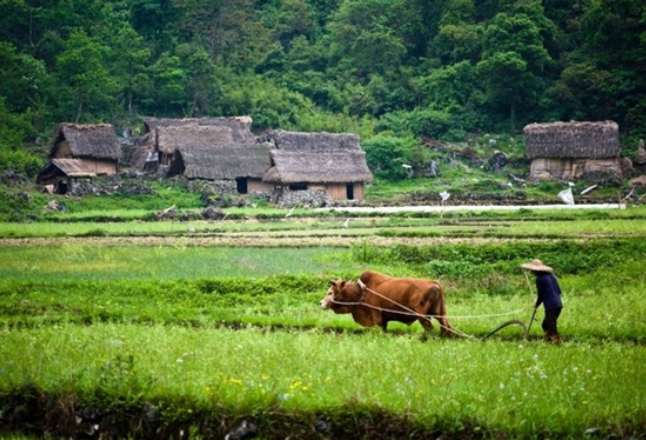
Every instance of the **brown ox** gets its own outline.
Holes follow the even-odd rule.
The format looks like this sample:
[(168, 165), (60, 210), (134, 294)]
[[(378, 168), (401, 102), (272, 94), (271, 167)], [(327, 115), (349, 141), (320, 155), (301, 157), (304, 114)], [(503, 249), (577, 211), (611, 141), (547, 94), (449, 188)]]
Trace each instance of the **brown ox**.
[(450, 334), (450, 325), (446, 317), (446, 307), (443, 289), (438, 281), (409, 278), (397, 278), (371, 271), (364, 271), (356, 283), (342, 280), (332, 281), (326, 295), (320, 303), (322, 309), (330, 309), (339, 314), (351, 313), (354, 321), (364, 327), (379, 326), (386, 332), (388, 322), (393, 321), (401, 322), (409, 325), (418, 320), (427, 331), (432, 331), (431, 317), (437, 319), (441, 327), (441, 335), (446, 336)]

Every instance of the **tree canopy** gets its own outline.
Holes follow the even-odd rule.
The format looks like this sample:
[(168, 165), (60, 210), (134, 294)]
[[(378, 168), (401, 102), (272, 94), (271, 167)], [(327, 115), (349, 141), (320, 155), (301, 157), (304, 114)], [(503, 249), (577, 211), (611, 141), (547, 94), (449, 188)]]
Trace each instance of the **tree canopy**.
[[(16, 151), (52, 132), (58, 122), (136, 122), (145, 116), (180, 117), (250, 115), (254, 121), (254, 129), (277, 128), (296, 130), (362, 130), (361, 136), (379, 136), (395, 128), (403, 136), (444, 137), (480, 131), (518, 133), (525, 123), (561, 120), (616, 120), (625, 136), (643, 137), (646, 130), (646, 2), (634, 0), (222, 0), (207, 2), (192, 0), (67, 0), (59, 3), (46, 0), (5, 0), (0, 2), (0, 100), (6, 121), (21, 121), (13, 126), (4, 125), (17, 145), (3, 146)], [(390, 145), (382, 140), (374, 145)]]

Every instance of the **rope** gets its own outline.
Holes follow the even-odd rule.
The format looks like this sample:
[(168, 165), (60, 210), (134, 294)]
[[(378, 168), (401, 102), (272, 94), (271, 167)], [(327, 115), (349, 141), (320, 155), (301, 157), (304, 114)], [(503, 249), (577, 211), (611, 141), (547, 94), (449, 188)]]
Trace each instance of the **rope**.
[[(514, 310), (514, 311), (492, 314), (470, 315), (424, 315), (414, 311), (410, 313), (405, 311), (401, 311), (397, 310), (384, 308), (372, 305), (361, 301), (357, 302), (342, 302), (333, 300), (332, 303), (343, 306), (363, 306), (385, 312), (411, 316), (421, 316), (429, 319), (434, 318), (438, 319), (440, 318), (463, 319), (486, 318), (504, 316), (515, 314), (517, 314), (526, 310), (526, 308)], [(390, 301), (401, 307), (405, 309), (405, 307), (393, 301)]]

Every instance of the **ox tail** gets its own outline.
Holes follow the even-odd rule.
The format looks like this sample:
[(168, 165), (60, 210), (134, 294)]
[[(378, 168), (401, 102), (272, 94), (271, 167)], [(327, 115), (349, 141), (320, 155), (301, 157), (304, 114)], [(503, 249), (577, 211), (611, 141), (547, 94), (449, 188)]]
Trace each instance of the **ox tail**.
[(433, 285), (432, 290), (435, 295), (437, 300), (435, 309), (433, 313), (438, 321), (441, 328), (441, 336), (451, 336), (453, 333), (447, 315), (448, 314), (447, 310), (444, 290), (441, 284), (437, 283), (434, 287)]

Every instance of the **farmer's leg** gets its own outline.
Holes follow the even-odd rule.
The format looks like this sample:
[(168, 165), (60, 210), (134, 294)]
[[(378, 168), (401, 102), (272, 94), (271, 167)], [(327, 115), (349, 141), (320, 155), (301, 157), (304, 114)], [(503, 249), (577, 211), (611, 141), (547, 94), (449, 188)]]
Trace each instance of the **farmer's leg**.
[(545, 318), (543, 322), (543, 328), (545, 332), (545, 337), (547, 341), (555, 342), (557, 345), (561, 345), (561, 340), (560, 336), (558, 332), (557, 323), (558, 318), (561, 312), (561, 307), (556, 309), (552, 309), (545, 312)]
[(551, 336), (558, 333), (557, 328), (557, 322), (558, 316), (560, 312), (560, 309), (554, 309), (550, 310), (546, 310), (544, 319), (542, 323), (542, 327), (546, 335), (547, 336)]

